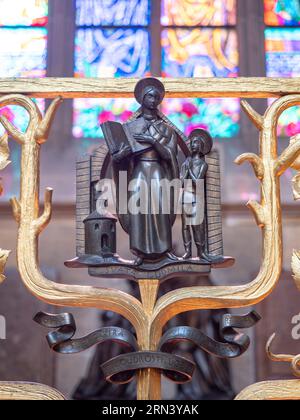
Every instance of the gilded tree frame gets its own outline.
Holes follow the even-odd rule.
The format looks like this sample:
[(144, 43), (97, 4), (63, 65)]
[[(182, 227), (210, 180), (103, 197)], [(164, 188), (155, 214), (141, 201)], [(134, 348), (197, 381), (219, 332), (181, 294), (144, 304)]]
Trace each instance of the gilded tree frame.
[[(12, 210), (18, 226), (17, 263), (22, 280), (29, 291), (40, 300), (56, 306), (90, 308), (113, 311), (128, 319), (135, 329), (140, 350), (156, 350), (163, 328), (168, 321), (178, 314), (193, 310), (204, 309), (237, 308), (249, 307), (262, 301), (271, 294), (280, 278), (283, 252), (281, 203), (280, 192), (280, 176), (290, 167), (300, 171), (300, 165), (297, 161), (300, 154), (300, 135), (292, 138), (288, 147), (279, 156), (277, 149), (277, 128), (278, 120), (283, 111), (293, 106), (300, 105), (300, 79), (241, 78), (233, 79), (163, 79), (168, 97), (201, 97), (278, 98), (261, 116), (245, 101), (242, 102), (243, 109), (259, 132), (259, 154), (246, 153), (236, 158), (235, 164), (250, 163), (259, 182), (261, 193), (261, 202), (249, 201), (248, 206), (253, 213), (257, 224), (262, 231), (263, 245), (262, 261), (259, 273), (253, 281), (245, 285), (239, 286), (189, 287), (173, 291), (157, 299), (159, 281), (155, 279), (139, 281), (141, 300), (121, 291), (97, 287), (58, 284), (46, 278), (40, 270), (38, 256), (38, 241), (40, 235), (51, 221), (53, 189), (46, 188), (43, 211), (40, 211), (39, 182), (40, 170), (40, 151), (43, 144), (47, 141), (52, 122), (61, 102), (65, 98), (93, 97), (106, 98), (132, 97), (137, 79), (63, 79), (47, 78), (45, 79), (0, 79), (0, 108), (12, 104), (21, 106), (29, 113), (30, 121), (27, 129), (24, 133), (19, 131), (2, 115), (0, 121), (6, 132), (0, 143), (0, 170), (9, 162), (7, 143), (8, 135), (19, 143), (22, 148), (20, 197), (11, 199)], [(145, 400), (161, 399), (161, 382), (160, 373), (152, 368), (139, 372), (137, 389), (138, 399)], [(53, 99), (44, 117), (32, 99), (35, 97)], [(298, 253), (294, 251), (293, 264), (295, 277), (299, 285), (300, 273)], [(9, 251), (0, 251), (0, 267), (2, 275)], [(298, 186), (298, 180), (295, 176), (294, 191), (296, 197)]]

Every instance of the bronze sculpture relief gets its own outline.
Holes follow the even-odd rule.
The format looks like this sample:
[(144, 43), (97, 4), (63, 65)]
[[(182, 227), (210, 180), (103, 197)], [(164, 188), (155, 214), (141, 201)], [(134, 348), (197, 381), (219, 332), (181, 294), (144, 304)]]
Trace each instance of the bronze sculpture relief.
[[(78, 215), (78, 235), (77, 258), (65, 263), (70, 268), (88, 267), (90, 276), (120, 277), (133, 280), (149, 278), (164, 280), (184, 275), (209, 274), (212, 268), (227, 267), (233, 265), (235, 259), (223, 256), (219, 161), (217, 151), (212, 151), (213, 140), (208, 132), (199, 129), (192, 132), (189, 139), (158, 110), (165, 96), (165, 86), (156, 78), (147, 78), (139, 81), (135, 88), (135, 98), (141, 107), (132, 118), (124, 124), (110, 121), (102, 124), (106, 146), (101, 146), (102, 159), (95, 155), (79, 162), (78, 191), (79, 208)], [(123, 260), (116, 253), (116, 219), (129, 236), (130, 249), (136, 259), (132, 261)], [(174, 224), (181, 214), (185, 255), (179, 256), (174, 255), (172, 232)], [(107, 180), (110, 167), (111, 173), (109, 181), (113, 180), (115, 195), (112, 200), (107, 195)], [(110, 214), (104, 207), (109, 201), (114, 201), (116, 208)], [(192, 233), (197, 249), (198, 258), (192, 258)], [(180, 177), (180, 168), (179, 161), (184, 159)], [(110, 252), (101, 251), (106, 244)], [(108, 225), (113, 227), (107, 232)]]
[[(299, 156), (300, 141), (290, 145), (278, 157), (276, 135), (278, 119), (284, 110), (300, 103), (296, 81), (265, 79), (214, 80), (208, 87), (208, 80), (167, 80), (168, 91), (177, 97), (187, 94), (210, 97), (235, 95), (241, 97), (281, 96), (267, 110), (263, 116), (259, 114), (244, 101), (243, 108), (260, 132), (260, 154), (246, 153), (234, 160), (238, 164), (250, 162), (261, 185), (261, 201), (249, 201), (248, 206), (253, 212), (258, 226), (262, 229), (263, 243), (262, 263), (257, 277), (249, 283), (238, 286), (200, 286), (176, 288), (172, 282), (172, 291), (156, 299), (161, 280), (170, 275), (171, 268), (179, 272), (194, 264), (196, 273), (205, 265), (198, 259), (180, 260), (164, 265), (163, 260), (144, 261), (139, 267), (132, 261), (124, 262), (115, 254), (108, 257), (105, 237), (95, 265), (80, 263), (80, 259), (85, 255), (84, 220), (96, 210), (99, 192), (95, 187), (100, 178), (111, 176), (111, 158), (106, 146), (101, 146), (90, 156), (80, 161), (77, 166), (78, 179), (77, 230), (78, 235), (77, 248), (78, 259), (73, 264), (95, 270), (95, 275), (109, 277), (108, 272), (123, 273), (128, 278), (139, 279), (138, 275), (145, 275), (139, 283), (140, 300), (127, 293), (115, 289), (91, 286), (57, 284), (43, 275), (38, 262), (38, 238), (50, 222), (52, 206), (52, 189), (46, 189), (44, 212), (39, 211), (39, 191), (40, 147), (47, 139), (52, 119), (61, 99), (54, 100), (43, 119), (37, 106), (28, 97), (21, 95), (10, 95), (1, 99), (1, 106), (19, 104), (30, 113), (30, 123), (25, 133), (21, 133), (2, 115), (1, 122), (10, 135), (22, 145), (20, 199), (12, 198), (12, 204), (14, 216), (19, 226), (17, 256), (19, 270), (24, 283), (33, 295), (51, 305), (73, 307), (88, 307), (114, 311), (130, 321), (135, 332), (139, 348), (148, 359), (148, 351), (154, 352), (158, 349), (163, 327), (178, 314), (202, 309), (237, 308), (254, 305), (262, 301), (271, 293), (278, 282), (282, 267), (282, 227), (279, 179)], [(44, 83), (40, 80), (34, 82), (18, 80), (4, 82), (2, 93), (15, 91), (30, 95), (34, 94), (50, 98), (57, 95), (58, 85), (64, 97), (77, 97), (84, 94), (88, 97), (118, 95), (122, 88), (127, 96), (132, 91), (133, 81), (96, 81), (91, 88), (91, 82), (67, 80), (59, 83), (50, 79)], [(208, 250), (209, 255), (221, 255), (222, 244), (221, 240), (220, 191), (217, 154), (213, 151), (204, 158), (208, 164), (205, 186)], [(137, 382), (138, 399), (161, 399), (160, 371), (148, 365), (146, 370), (138, 371)], [(178, 145), (188, 158), (187, 147), (178, 135)], [(163, 120), (172, 126), (162, 114), (157, 113)], [(104, 230), (96, 234), (102, 239)], [(112, 231), (108, 238), (115, 239)], [(154, 277), (158, 271), (161, 277)]]
[(132, 186), (129, 196), (129, 202), (133, 199), (136, 192), (143, 190), (143, 185), (148, 186), (145, 197), (141, 197), (146, 203), (146, 207), (143, 212), (134, 214), (129, 207), (127, 221), (124, 220), (122, 225), (130, 236), (130, 249), (138, 258), (137, 264), (141, 264), (143, 260), (157, 260), (163, 255), (172, 252), (172, 226), (175, 220), (174, 215), (157, 211), (152, 207), (155, 201), (161, 208), (160, 188), (161, 182), (165, 180), (171, 181), (177, 178), (179, 169), (177, 158), (177, 134), (158, 116), (158, 107), (162, 101), (165, 93), (163, 84), (155, 79), (143, 79), (136, 85), (135, 96), (142, 108), (139, 117), (135, 120), (125, 124), (125, 130), (131, 140), (130, 145), (126, 145), (117, 153), (112, 155), (113, 161), (117, 163), (125, 162), (128, 167), (129, 184), (132, 180)]

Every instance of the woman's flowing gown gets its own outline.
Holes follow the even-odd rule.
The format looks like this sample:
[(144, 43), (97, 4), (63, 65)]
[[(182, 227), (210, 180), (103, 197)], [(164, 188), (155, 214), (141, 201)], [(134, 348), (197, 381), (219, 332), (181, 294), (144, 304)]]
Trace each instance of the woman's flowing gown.
[[(130, 236), (130, 247), (133, 253), (140, 257), (151, 260), (159, 258), (164, 254), (172, 250), (172, 227), (175, 219), (174, 214), (174, 194), (169, 194), (167, 198), (161, 193), (161, 186), (165, 180), (170, 181), (178, 178), (177, 145), (177, 135), (173, 129), (168, 126), (165, 122), (158, 118), (148, 120), (142, 115), (136, 120), (127, 124), (128, 128), (133, 135), (142, 134), (146, 134), (152, 136), (161, 146), (158, 151), (154, 145), (150, 147), (147, 151), (132, 158), (131, 169), (129, 172), (129, 182), (130, 188), (128, 201), (129, 205), (127, 223), (126, 229)], [(142, 133), (137, 133), (136, 128), (141, 126), (141, 122), (140, 118), (144, 120), (144, 126), (147, 130)], [(141, 206), (140, 212), (129, 207), (134, 203)], [(167, 206), (170, 210), (165, 213), (165, 203), (162, 202), (166, 199), (170, 201)], [(136, 200), (139, 195), (143, 201)]]

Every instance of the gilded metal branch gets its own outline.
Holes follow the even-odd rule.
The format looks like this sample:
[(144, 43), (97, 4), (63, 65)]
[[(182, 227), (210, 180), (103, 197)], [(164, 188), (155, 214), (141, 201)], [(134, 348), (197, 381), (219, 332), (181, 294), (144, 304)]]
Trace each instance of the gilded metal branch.
[(266, 346), (266, 351), (268, 356), (271, 361), (278, 362), (287, 362), (291, 364), (293, 373), (296, 377), (300, 378), (300, 355), (294, 356), (295, 355), (279, 354), (274, 354), (271, 350), (272, 344), (274, 343), (276, 336), (275, 332), (269, 339)]
[(49, 136), (50, 130), (55, 117), (57, 111), (60, 105), (63, 101), (64, 100), (60, 97), (59, 97), (54, 100), (53, 100), (48, 109), (44, 117), (37, 130), (35, 135), (36, 141), (40, 144), (42, 144), (46, 142)]
[(300, 200), (300, 172), (299, 172), (293, 177), (292, 182), (293, 196), (295, 201), (296, 201)]
[(21, 206), (19, 201), (16, 197), (12, 197), (14, 198), (10, 199), (10, 203), (12, 207), (13, 214), (15, 219), (18, 224), (20, 223), (21, 211)]
[(31, 131), (33, 127), (38, 125), (42, 121), (42, 116), (40, 111), (37, 105), (30, 99), (25, 96), (19, 95), (8, 95), (0, 99), (0, 107), (3, 107), (11, 105), (16, 105), (24, 108), (28, 112), (29, 116), (29, 124), (25, 133), (18, 130), (13, 124), (8, 121), (6, 117), (0, 115), (0, 122), (3, 126), (9, 135), (22, 145), (26, 140), (26, 135)]
[(3, 133), (5, 134), (0, 138), (0, 170), (4, 170), (11, 162), (9, 159), (10, 153), (8, 145), (8, 137), (7, 133)]
[(300, 251), (298, 251), (294, 250), (292, 258), (292, 270), (294, 279), (297, 287), (300, 292)]
[[(284, 381), (271, 381), (258, 383), (248, 387), (239, 394), (236, 398), (236, 400), (300, 400), (300, 380), (286, 380)], [(282, 354), (275, 354), (270, 350), (277, 334), (273, 334), (268, 341), (266, 347), (266, 351), (269, 359), (275, 362), (286, 362), (290, 363), (294, 376), (300, 379), (300, 355), (295, 356)]]
[[(300, 156), (298, 156), (298, 158), (291, 164), (291, 168), (296, 170), (299, 171), (300, 171)], [(293, 144), (299, 141), (300, 137), (300, 134), (298, 134), (290, 138), (290, 144)]]
[(11, 251), (0, 249), (0, 285), (5, 279), (4, 270), (9, 256)]
[(265, 227), (266, 221), (266, 216), (264, 207), (256, 201), (252, 200), (250, 200), (247, 204), (247, 206), (252, 212), (254, 216), (258, 227), (263, 228)]
[(251, 153), (245, 153), (237, 158), (234, 162), (235, 163), (239, 165), (243, 164), (244, 162), (248, 161), (252, 164), (256, 177), (260, 180), (262, 180), (264, 176), (264, 166), (262, 161), (260, 157), (255, 154)]
[(3, 126), (9, 135), (15, 139), (19, 144), (23, 144), (25, 141), (25, 135), (18, 130), (4, 115), (0, 116), (0, 122)]
[(291, 380), (289, 381), (271, 381), (258, 383), (250, 386), (244, 390), (236, 397), (235, 401), (300, 401), (300, 380)]
[(241, 105), (243, 109), (250, 119), (259, 130), (261, 131), (263, 127), (264, 119), (262, 115), (261, 115), (256, 111), (253, 108), (247, 101), (241, 101)]
[(278, 175), (282, 175), (289, 167), (293, 167), (293, 165), (296, 160), (300, 155), (300, 136), (297, 136), (296, 141), (294, 141), (286, 148), (278, 159), (275, 164), (275, 169), (278, 174)]
[(36, 230), (37, 233), (39, 234), (47, 227), (51, 220), (52, 214), (52, 205), (53, 189), (49, 188), (47, 188), (45, 192), (44, 205), (44, 210), (42, 215), (37, 219), (33, 222), (33, 225)]
[(0, 401), (16, 401), (20, 400), (37, 401), (47, 400), (51, 401), (58, 400), (65, 400), (65, 397), (58, 391), (54, 389), (47, 386), (34, 383), (16, 382), (0, 382)]
[[(0, 170), (4, 169), (11, 163), (9, 159), (10, 153), (8, 145), (8, 137), (6, 133), (0, 138)], [(4, 272), (7, 261), (8, 258), (11, 251), (7, 250), (4, 250), (0, 248), (0, 284), (4, 281), (6, 277), (5, 278)], [(0, 180), (0, 196), (2, 195), (3, 191), (3, 187), (1, 181), (1, 177)]]

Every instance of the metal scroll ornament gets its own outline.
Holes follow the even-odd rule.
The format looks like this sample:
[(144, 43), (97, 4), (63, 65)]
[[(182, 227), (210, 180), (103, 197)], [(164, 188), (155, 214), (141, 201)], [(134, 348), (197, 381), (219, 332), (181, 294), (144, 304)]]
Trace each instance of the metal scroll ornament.
[(180, 384), (188, 383), (192, 378), (195, 368), (194, 362), (176, 354), (176, 349), (180, 343), (187, 342), (217, 357), (226, 359), (237, 358), (247, 351), (250, 341), (248, 336), (238, 333), (234, 328), (243, 329), (252, 327), (261, 319), (255, 311), (245, 316), (224, 315), (220, 329), (220, 333), (225, 342), (218, 342), (195, 328), (187, 327), (179, 327), (173, 328), (166, 332), (159, 343), (157, 351), (139, 351), (137, 341), (133, 334), (123, 328), (115, 327), (108, 327), (102, 328), (84, 337), (75, 339), (76, 329), (76, 324), (73, 316), (69, 313), (54, 315), (43, 313), (38, 313), (33, 320), (44, 327), (55, 329), (55, 331), (48, 334), (47, 339), (49, 345), (52, 350), (61, 354), (75, 354), (86, 350), (96, 345), (100, 345), (109, 342), (114, 342), (122, 348), (123, 353), (102, 364), (101, 368), (106, 381), (116, 384), (125, 384), (132, 381), (136, 373), (142, 369), (159, 369), (165, 377), (174, 382)]
[[(89, 156), (80, 160), (77, 165), (77, 258), (65, 263), (70, 268), (88, 268), (90, 275), (100, 277), (121, 277), (132, 280), (147, 279), (158, 279), (162, 281), (178, 277), (210, 273), (211, 268), (230, 267), (235, 259), (223, 256), (222, 221), (221, 217), (220, 170), (218, 153), (213, 148), (213, 140), (208, 132), (202, 129), (194, 130), (188, 138), (157, 109), (165, 97), (165, 87), (158, 79), (148, 78), (140, 81), (135, 87), (135, 97), (141, 107), (133, 117), (124, 124), (109, 121), (101, 125), (106, 143)], [(129, 236), (130, 248), (136, 260), (126, 261), (117, 254), (117, 222)], [(173, 225), (181, 213), (182, 235), (185, 252), (181, 257), (174, 254), (172, 234)], [(108, 187), (105, 183), (109, 178), (113, 183), (114, 200), (107, 193)], [(113, 212), (108, 211), (113, 201), (116, 205)], [(198, 255), (193, 259), (193, 242)]]

